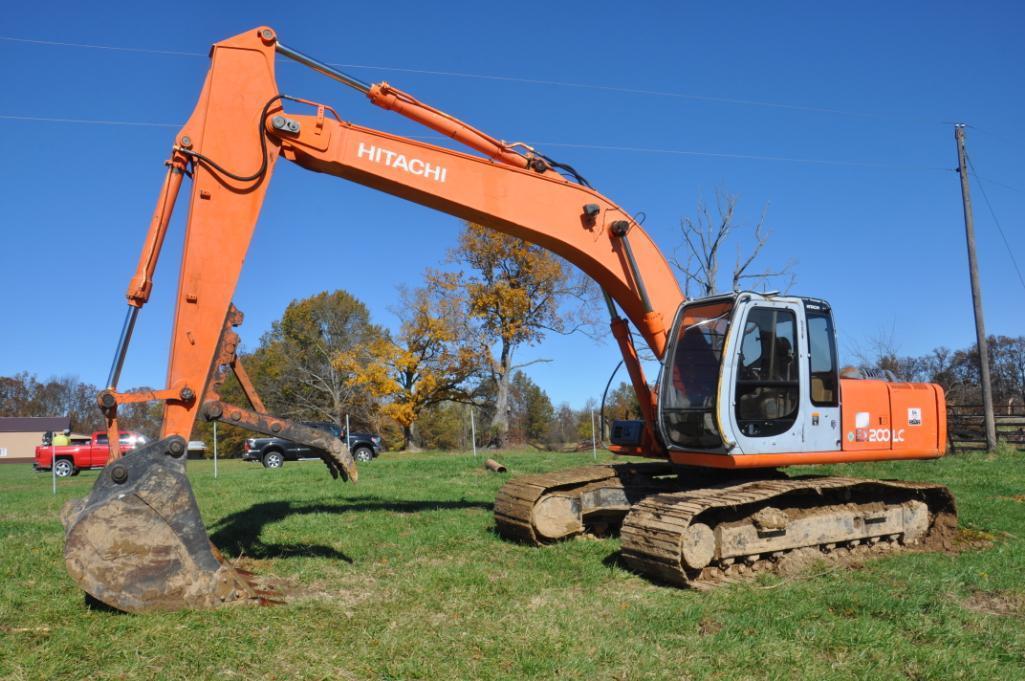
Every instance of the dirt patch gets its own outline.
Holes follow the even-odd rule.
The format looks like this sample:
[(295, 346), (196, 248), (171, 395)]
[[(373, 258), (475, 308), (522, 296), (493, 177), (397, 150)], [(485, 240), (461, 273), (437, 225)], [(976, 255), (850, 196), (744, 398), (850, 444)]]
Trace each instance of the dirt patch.
[(1015, 502), (1025, 504), (1025, 494), (1016, 494), (1018, 495), (1004, 496), (999, 496), (995, 498), (1002, 500), (1006, 500)]
[(933, 525), (928, 535), (921, 540), (912, 550), (923, 551), (937, 551), (957, 553), (965, 549), (959, 548), (962, 544), (960, 538), (962, 530), (959, 526), (956, 514), (950, 509), (945, 509), (935, 514)]
[(957, 529), (952, 541), (950, 547), (945, 547), (948, 553), (956, 554), (968, 551), (982, 550), (990, 547), (997, 539), (996, 535), (985, 531), (962, 527)]
[[(530, 611), (547, 610), (557, 611), (572, 610), (574, 605), (584, 592), (584, 588), (577, 586), (558, 587), (542, 589), (524, 603), (524, 607)], [(617, 598), (618, 594), (610, 591), (605, 594), (610, 603)], [(626, 604), (620, 603), (620, 607), (626, 607)]]
[(273, 561), (262, 559), (258, 559), (243, 555), (235, 559), (228, 561), (231, 565), (237, 569), (250, 573), (258, 574), (269, 569)]
[(288, 601), (292, 603), (310, 601), (330, 601), (350, 608), (379, 595), (376, 581), (373, 577), (364, 576), (358, 579), (348, 579), (328, 582), (318, 581), (308, 584), (298, 584), (291, 587), (288, 593)]
[(701, 619), (698, 626), (698, 631), (701, 636), (712, 636), (720, 632), (723, 627), (722, 623), (712, 618), (706, 617)]
[(976, 612), (998, 616), (1025, 618), (1025, 594), (1011, 591), (975, 591), (966, 598), (961, 599), (961, 605), (966, 609)]
[(52, 629), (48, 626), (10, 626), (0, 625), (0, 633), (18, 635), (26, 635), (33, 638), (45, 638), (49, 636)]
[[(314, 601), (326, 601), (339, 604), (345, 609), (345, 615), (350, 617), (352, 608), (372, 597), (380, 597), (375, 578), (364, 576), (347, 578), (329, 582), (322, 580), (307, 583), (294, 579), (276, 577), (251, 571), (244, 575), (246, 580), (269, 605), (295, 604)], [(240, 560), (234, 563), (235, 567), (249, 571), (264, 561)]]

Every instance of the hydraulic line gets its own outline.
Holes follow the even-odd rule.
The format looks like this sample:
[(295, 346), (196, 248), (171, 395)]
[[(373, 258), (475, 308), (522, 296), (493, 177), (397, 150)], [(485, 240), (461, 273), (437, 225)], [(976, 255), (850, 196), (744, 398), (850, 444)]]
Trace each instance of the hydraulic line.
[(129, 305), (120, 336), (112, 365), (109, 372), (106, 387), (110, 390), (116, 389), (126, 356), (128, 346), (132, 336), (140, 307)]
[(267, 169), (268, 161), (265, 121), (268, 112), (272, 104), (279, 100), (285, 99), (293, 101), (303, 101), (283, 94), (278, 94), (271, 98), (265, 103), (258, 122), (258, 130), (261, 147), (261, 164), (258, 170), (253, 174), (246, 176), (239, 175), (227, 170), (208, 157), (183, 146), (176, 146), (174, 150), (208, 165), (220, 173), (238, 182), (250, 182), (262, 178)]
[(279, 40), (275, 46), (277, 53), (304, 65), (333, 79), (366, 94), (370, 93), (371, 85), (353, 76), (349, 75), (298, 51), (284, 45)]

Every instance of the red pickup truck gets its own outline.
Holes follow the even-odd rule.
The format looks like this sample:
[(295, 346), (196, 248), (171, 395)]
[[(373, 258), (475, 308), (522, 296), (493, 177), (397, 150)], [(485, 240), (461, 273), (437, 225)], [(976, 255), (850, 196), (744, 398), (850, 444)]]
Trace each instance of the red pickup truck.
[[(100, 468), (105, 466), (109, 457), (108, 435), (104, 430), (92, 434), (90, 441), (86, 443), (57, 446), (43, 445), (36, 446), (33, 467), (38, 471), (50, 471), (51, 465), (55, 467), (54, 473), (59, 477), (66, 477), (78, 474), (81, 469)], [(120, 433), (119, 441), (122, 452), (127, 452), (147, 442), (146, 436), (130, 431)], [(52, 464), (53, 459), (57, 462)]]

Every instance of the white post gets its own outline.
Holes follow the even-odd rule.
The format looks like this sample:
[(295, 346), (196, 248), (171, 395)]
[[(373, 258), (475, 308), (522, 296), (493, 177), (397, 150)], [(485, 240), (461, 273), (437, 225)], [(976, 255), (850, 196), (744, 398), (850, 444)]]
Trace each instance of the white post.
[(213, 471), (214, 471), (213, 475), (215, 479), (218, 477), (218, 422), (215, 420), (213, 424)]
[(350, 427), (349, 416), (350, 415), (346, 414), (346, 440), (347, 452), (351, 453), (350, 431)]
[(55, 496), (57, 492), (56, 460), (55, 455), (55, 445), (53, 445), (51, 438), (51, 461), (52, 483), (52, 492)]
[(595, 416), (594, 411), (595, 410), (591, 409), (591, 415), (592, 437), (592, 448), (593, 458), (596, 462), (596, 441), (595, 420)]
[(473, 454), (474, 459), (477, 457), (475, 429), (474, 412), (472, 405), (470, 408), (471, 434), (471, 439)]

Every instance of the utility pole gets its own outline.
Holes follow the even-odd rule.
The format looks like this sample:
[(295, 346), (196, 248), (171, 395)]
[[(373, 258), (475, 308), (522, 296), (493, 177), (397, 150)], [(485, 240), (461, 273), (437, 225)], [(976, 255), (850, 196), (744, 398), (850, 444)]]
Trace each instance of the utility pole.
[(966, 158), (964, 124), (955, 124), (954, 129), (958, 155), (958, 171), (960, 178), (963, 203), (970, 276), (980, 368), (987, 449), (992, 452), (996, 446), (996, 431), (993, 404), (987, 341), (984, 324), (983, 307), (975, 245), (974, 228)]

